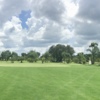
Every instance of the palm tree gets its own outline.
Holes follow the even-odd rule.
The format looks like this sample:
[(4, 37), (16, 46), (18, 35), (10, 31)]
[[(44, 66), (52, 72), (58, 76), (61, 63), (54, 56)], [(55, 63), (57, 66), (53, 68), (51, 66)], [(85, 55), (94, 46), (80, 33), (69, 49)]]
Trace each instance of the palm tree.
[(93, 65), (95, 62), (96, 57), (99, 51), (98, 44), (94, 42), (90, 44), (89, 49), (86, 50), (89, 51), (91, 54), (91, 61)]

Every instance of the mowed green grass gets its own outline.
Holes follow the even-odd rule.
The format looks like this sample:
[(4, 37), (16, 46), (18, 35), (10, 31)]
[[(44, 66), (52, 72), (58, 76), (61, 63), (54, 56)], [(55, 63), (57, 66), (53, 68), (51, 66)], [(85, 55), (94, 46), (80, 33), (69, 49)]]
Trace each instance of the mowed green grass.
[(51, 63), (43, 64), (39, 63), (33, 64), (28, 66), (28, 63), (20, 65), (16, 63), (10, 66), (10, 65), (6, 63), (4, 67), (4, 63), (0, 65), (0, 100), (100, 100), (100, 68), (96, 66), (83, 65), (69, 64), (55, 64)]

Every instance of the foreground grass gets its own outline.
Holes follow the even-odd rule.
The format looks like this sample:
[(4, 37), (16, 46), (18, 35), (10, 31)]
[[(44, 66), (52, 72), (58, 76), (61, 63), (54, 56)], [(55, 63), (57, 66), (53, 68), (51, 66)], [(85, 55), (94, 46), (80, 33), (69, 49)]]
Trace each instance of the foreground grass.
[[(9, 66), (6, 65), (5, 67), (0, 67), (0, 100), (100, 100), (100, 95), (99, 97), (100, 91), (100, 80), (99, 82), (100, 76), (100, 68), (95, 66), (88, 66), (78, 65), (70, 64), (72, 65), (60, 64), (39, 64), (41, 63), (31, 65), (29, 64), (30, 67), (28, 67), (28, 63), (20, 65), (22, 67), (18, 67), (19, 65), (14, 64), (14, 65), (10, 67), (10, 66), (8, 63)], [(3, 66), (2, 63), (1, 65)]]

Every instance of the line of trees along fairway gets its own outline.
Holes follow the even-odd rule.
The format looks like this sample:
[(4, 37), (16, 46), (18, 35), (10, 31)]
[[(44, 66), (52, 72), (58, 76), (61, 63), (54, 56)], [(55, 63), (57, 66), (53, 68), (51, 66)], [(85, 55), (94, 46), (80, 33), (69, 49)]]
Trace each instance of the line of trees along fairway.
[(12, 61), (10, 62), (14, 63), (14, 61), (18, 61), (22, 63), (24, 62), (22, 61), (27, 61), (31, 63), (36, 62), (41, 60), (42, 63), (47, 62), (60, 62), (69, 63), (73, 62), (81, 64), (84, 64), (90, 60), (92, 64), (95, 64), (95, 62), (100, 62), (100, 51), (98, 47), (98, 44), (96, 43), (91, 43), (89, 47), (89, 49), (87, 49), (88, 53), (89, 54), (83, 54), (85, 53), (81, 52), (76, 55), (75, 54), (74, 48), (69, 45), (66, 46), (61, 44), (53, 45), (43, 54), (40, 57), (40, 53), (33, 50), (32, 50), (27, 53), (21, 53), (20, 57), (16, 52), (12, 52), (8, 50), (4, 51), (1, 52), (0, 59), (2, 61)]
[(15, 52), (12, 52), (8, 50), (5, 51), (4, 50), (1, 54), (0, 59), (2, 61), (12, 61), (10, 62), (14, 63), (14, 61), (21, 61), (19, 62), (23, 63), (23, 60), (27, 60), (29, 62), (36, 62), (38, 59), (40, 55), (40, 53), (35, 51), (31, 51), (33, 50), (29, 51), (26, 55), (26, 53), (22, 53), (21, 56), (17, 56), (19, 55)]
[(91, 43), (88, 50), (86, 51), (89, 51), (88, 54), (83, 54), (85, 53), (81, 52), (76, 55), (74, 55), (75, 53), (74, 48), (69, 45), (66, 46), (64, 45), (59, 44), (51, 46), (47, 52), (43, 54), (41, 58), (42, 60), (42, 62), (49, 62), (47, 61), (56, 62), (61, 62), (68, 63), (73, 62), (81, 64), (85, 64), (90, 61), (88, 60), (90, 60), (92, 65), (93, 64), (96, 62), (100, 62), (100, 51), (98, 47), (98, 44), (96, 43)]

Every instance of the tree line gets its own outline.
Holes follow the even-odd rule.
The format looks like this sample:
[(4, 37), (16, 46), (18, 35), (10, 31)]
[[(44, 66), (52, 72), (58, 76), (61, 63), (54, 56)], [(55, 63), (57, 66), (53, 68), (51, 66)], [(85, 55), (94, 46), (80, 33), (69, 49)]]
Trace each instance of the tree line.
[(53, 45), (43, 54), (41, 55), (40, 53), (33, 50), (32, 50), (27, 53), (21, 53), (20, 57), (16, 52), (12, 52), (8, 50), (4, 51), (1, 52), (0, 56), (0, 60), (3, 61), (12, 61), (10, 62), (14, 63), (14, 61), (18, 61), (22, 63), (24, 62), (22, 61), (27, 61), (31, 63), (35, 62), (40, 61), (43, 63), (48, 62), (58, 62), (69, 63), (73, 62), (81, 64), (84, 64), (90, 61), (91, 61), (91, 64), (95, 64), (95, 62), (100, 62), (100, 50), (98, 46), (98, 44), (93, 42), (93, 43), (90, 44), (88, 49), (86, 50), (90, 53), (86, 54), (82, 52), (75, 55), (75, 51), (74, 48), (69, 45), (66, 46), (61, 44)]
[(10, 62), (14, 63), (14, 61), (20, 61), (22, 64), (24, 60), (27, 60), (29, 62), (36, 62), (38, 59), (40, 55), (40, 53), (32, 50), (27, 53), (21, 53), (21, 56), (19, 56), (16, 52), (12, 52), (8, 50), (1, 52), (0, 59), (2, 61), (12, 61)]

